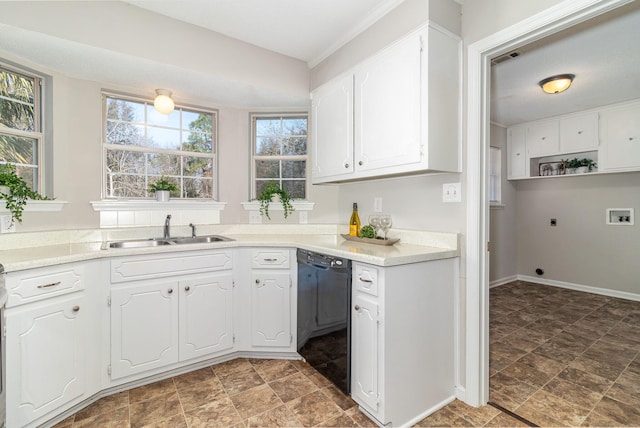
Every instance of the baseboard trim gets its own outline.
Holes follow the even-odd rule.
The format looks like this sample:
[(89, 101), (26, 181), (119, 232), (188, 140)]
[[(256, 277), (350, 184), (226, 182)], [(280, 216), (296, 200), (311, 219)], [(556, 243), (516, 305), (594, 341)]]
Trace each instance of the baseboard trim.
[(546, 285), (562, 288), (585, 292), (629, 300), (640, 301), (640, 294), (633, 293), (590, 286), (554, 280), (545, 279), (538, 277), (534, 277), (526, 275), (517, 275), (517, 280), (518, 280)]
[(461, 401), (466, 402), (466, 391), (465, 387), (461, 386), (457, 386), (456, 388), (455, 386), (455, 398)]
[(514, 275), (510, 276), (494, 280), (489, 282), (489, 288), (492, 288), (503, 285), (516, 280), (518, 279), (518, 275)]

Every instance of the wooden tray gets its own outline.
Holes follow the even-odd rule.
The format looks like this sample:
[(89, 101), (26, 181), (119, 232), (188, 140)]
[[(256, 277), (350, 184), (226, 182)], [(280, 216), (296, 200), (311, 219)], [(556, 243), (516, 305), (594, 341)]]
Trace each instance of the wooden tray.
[(387, 240), (382, 239), (364, 238), (352, 236), (347, 234), (340, 234), (345, 239), (351, 241), (361, 242), (378, 245), (388, 246), (393, 245), (399, 241), (399, 239), (385, 239)]

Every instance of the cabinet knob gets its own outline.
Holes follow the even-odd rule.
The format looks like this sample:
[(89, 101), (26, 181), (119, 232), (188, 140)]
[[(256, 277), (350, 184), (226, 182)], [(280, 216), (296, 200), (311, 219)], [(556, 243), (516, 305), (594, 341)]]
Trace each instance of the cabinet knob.
[(354, 309), (357, 311), (361, 310), (360, 309), (360, 306), (359, 305), (355, 305)]
[(578, 135), (581, 135), (582, 133), (582, 131), (578, 131)]
[(516, 156), (520, 156), (520, 153), (516, 153)]
[(347, 163), (345, 163), (344, 167), (347, 168), (349, 168), (349, 164)]
[(363, 161), (359, 161), (358, 163), (361, 167), (363, 165)]
[(544, 140), (547, 138), (545, 137), (540, 138), (543, 140)]
[(189, 291), (190, 290), (190, 286), (186, 285), (188, 286), (185, 286), (185, 291)]
[(633, 141), (634, 139), (634, 137), (629, 137), (629, 141)]
[(169, 293), (167, 294), (172, 294), (173, 293), (173, 289), (171, 288), (169, 288), (167, 292)]
[(79, 312), (80, 308), (80, 307), (76, 305), (77, 306), (75, 306), (72, 308), (73, 312), (77, 312), (75, 313)]
[(261, 283), (260, 282), (260, 279), (256, 279), (255, 282), (257, 284)]

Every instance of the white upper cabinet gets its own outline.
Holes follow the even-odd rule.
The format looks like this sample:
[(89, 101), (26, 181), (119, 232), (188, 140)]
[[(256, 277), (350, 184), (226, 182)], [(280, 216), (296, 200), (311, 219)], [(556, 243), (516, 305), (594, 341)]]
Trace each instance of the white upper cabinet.
[(507, 164), (508, 168), (508, 179), (527, 177), (526, 164), (526, 154), (525, 131), (525, 127), (514, 127), (508, 129), (507, 144), (507, 150), (508, 160)]
[(599, 144), (598, 133), (598, 113), (592, 113), (562, 118), (559, 123), (560, 143), (560, 151), (563, 153), (569, 153), (597, 149)]
[(312, 145), (313, 161), (312, 171), (314, 179), (320, 179), (328, 177), (336, 177), (354, 172), (353, 153), (353, 75), (349, 74), (325, 85), (314, 92), (312, 102), (312, 136), (314, 142), (320, 142)]
[(312, 95), (312, 128), (313, 142), (312, 179), (314, 183), (349, 181), (381, 176), (409, 174), (423, 172), (459, 171), (459, 147), (460, 41), (458, 37), (432, 26), (427, 26), (409, 35), (373, 57), (363, 62), (344, 75), (329, 82), (315, 90)]
[(607, 170), (627, 170), (640, 168), (640, 103), (626, 105), (620, 108), (601, 112), (603, 149), (601, 167)]
[(526, 133), (525, 137), (528, 155), (531, 157), (552, 155), (559, 153), (559, 132), (558, 121), (554, 121), (535, 123), (528, 125), (526, 129)]

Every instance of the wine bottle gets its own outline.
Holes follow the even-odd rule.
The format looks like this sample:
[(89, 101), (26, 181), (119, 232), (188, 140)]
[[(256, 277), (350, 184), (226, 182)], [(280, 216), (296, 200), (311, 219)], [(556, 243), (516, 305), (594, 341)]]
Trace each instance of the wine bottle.
[(349, 225), (349, 235), (358, 237), (360, 234), (360, 230), (361, 224), (360, 219), (358, 214), (357, 203), (353, 203), (353, 210), (350, 218)]

